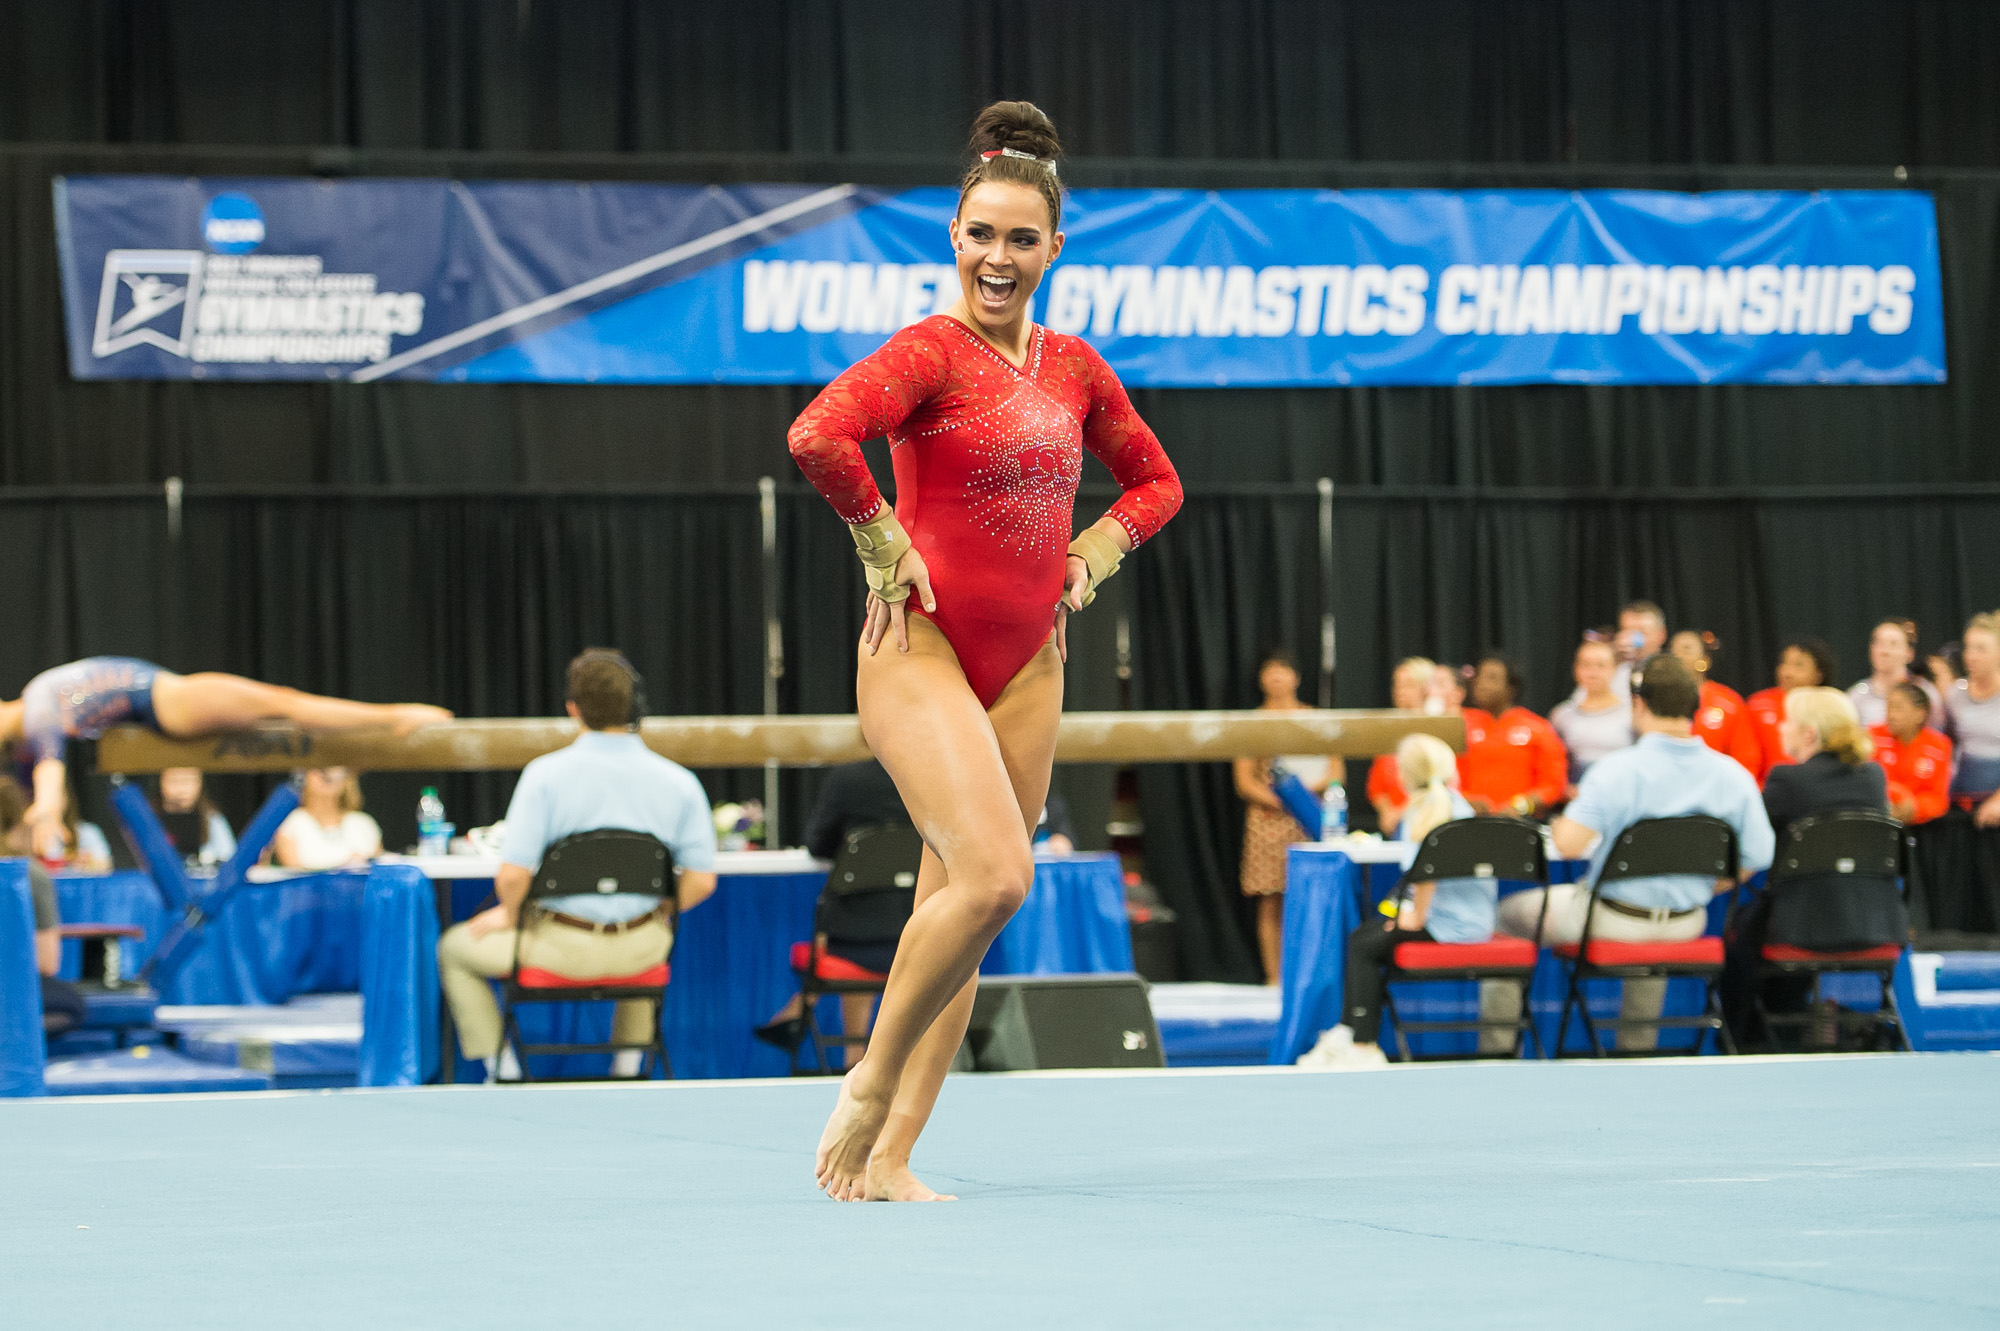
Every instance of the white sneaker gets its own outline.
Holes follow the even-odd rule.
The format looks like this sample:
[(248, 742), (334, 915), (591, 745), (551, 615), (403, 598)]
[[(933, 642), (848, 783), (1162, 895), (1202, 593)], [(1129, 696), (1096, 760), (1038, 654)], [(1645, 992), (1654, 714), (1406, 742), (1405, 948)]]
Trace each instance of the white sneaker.
[(503, 1046), (496, 1060), (489, 1061), (490, 1079), (505, 1082), (521, 1081), (521, 1068), (514, 1050), (510, 1044)]
[(619, 1078), (635, 1078), (639, 1076), (645, 1051), (636, 1049), (628, 1049), (615, 1052), (611, 1064), (611, 1076)]
[(1321, 1033), (1314, 1046), (1296, 1060), (1296, 1066), (1313, 1067), (1331, 1067), (1339, 1057), (1353, 1048), (1354, 1042), (1352, 1029), (1343, 1023)]
[(1388, 1067), (1389, 1060), (1379, 1045), (1369, 1044), (1364, 1045), (1350, 1044), (1346, 1049), (1337, 1052), (1327, 1065), (1335, 1070), (1361, 1070)]

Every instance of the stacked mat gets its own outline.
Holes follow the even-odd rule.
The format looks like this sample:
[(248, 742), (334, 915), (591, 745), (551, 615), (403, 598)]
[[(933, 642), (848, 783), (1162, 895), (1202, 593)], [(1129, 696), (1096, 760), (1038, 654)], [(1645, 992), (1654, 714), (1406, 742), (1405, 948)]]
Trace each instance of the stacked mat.
[(1911, 953), (1896, 979), (1897, 1003), (1916, 1049), (1927, 1051), (2000, 1049), (2000, 952), (1971, 952)]
[(1163, 983), (1150, 986), (1149, 999), (1169, 1067), (1220, 1066), (1248, 1066), (1266, 1063), (1279, 1018), (1282, 995), (1276, 987), (1211, 983)]

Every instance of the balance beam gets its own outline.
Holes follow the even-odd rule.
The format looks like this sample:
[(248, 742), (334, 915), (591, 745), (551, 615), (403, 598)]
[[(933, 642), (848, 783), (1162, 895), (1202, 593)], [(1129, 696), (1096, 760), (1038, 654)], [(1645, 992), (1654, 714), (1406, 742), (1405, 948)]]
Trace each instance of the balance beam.
[[(212, 773), (272, 773), (304, 767), (344, 766), (367, 771), (517, 771), (531, 760), (570, 744), (579, 728), (568, 718), (464, 719), (430, 726), (398, 739), (383, 728), (309, 733), (284, 723), (194, 740), (175, 740), (132, 726), (109, 729), (98, 743), (97, 766), (104, 773), (139, 774), (183, 765)], [(1380, 710), (1218, 711), (1064, 713), (1060, 721), (1055, 760), (1068, 763), (1187, 762), (1311, 754), (1363, 757), (1389, 752), (1408, 733), (1432, 734), (1458, 750), (1464, 746), (1463, 720)], [(639, 733), (650, 748), (688, 767), (826, 766), (871, 756), (853, 715), (669, 717), (648, 718)]]

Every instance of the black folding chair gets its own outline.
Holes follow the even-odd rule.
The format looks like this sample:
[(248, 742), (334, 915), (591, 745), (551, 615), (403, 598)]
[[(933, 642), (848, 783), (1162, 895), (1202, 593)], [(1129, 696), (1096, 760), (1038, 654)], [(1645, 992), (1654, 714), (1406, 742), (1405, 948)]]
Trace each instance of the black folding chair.
[[(1569, 978), (1554, 1056), (1562, 1057), (1571, 1008), (1579, 1010), (1593, 1057), (1606, 1056), (1584, 994), (1584, 984), (1590, 979), (1700, 978), (1705, 985), (1703, 1014), (1694, 1017), (1620, 1018), (1611, 1024), (1619, 1033), (1629, 1028), (1714, 1030), (1725, 1051), (1734, 1055), (1736, 1049), (1720, 1008), (1718, 986), (1725, 960), (1723, 939), (1712, 935), (1685, 941), (1621, 941), (1591, 938), (1592, 926), (1605, 884), (1629, 879), (1667, 875), (1686, 875), (1733, 883), (1737, 875), (1738, 851), (1734, 829), (1722, 820), (1705, 815), (1644, 819), (1617, 833), (1592, 890), (1579, 943), (1559, 945), (1553, 950), (1569, 964)], [(1706, 1035), (1697, 1033), (1693, 1052), (1699, 1053)]]
[[(668, 1079), (673, 1075), (661, 1028), (665, 991), (670, 979), (670, 955), (634, 974), (579, 979), (521, 963), (521, 940), (530, 928), (551, 929), (571, 927), (549, 921), (534, 925), (529, 914), (548, 898), (612, 893), (656, 897), (670, 929), (677, 924), (677, 892), (672, 852), (650, 834), (622, 829), (600, 829), (567, 836), (547, 849), (524, 900), (511, 973), (503, 980), (505, 1033), (519, 1056), (522, 1082), (532, 1080), (528, 1070), (530, 1055), (612, 1053), (636, 1049), (644, 1052), (639, 1077), (650, 1077), (653, 1058)], [(648, 1040), (642, 1043), (524, 1043), (518, 1027), (517, 1010), (523, 1004), (630, 1001), (649, 1001), (654, 1005)], [(540, 1080), (594, 1080), (594, 1078), (541, 1078)]]
[[(1539, 953), (1540, 920), (1534, 941), (1497, 936), (1482, 943), (1404, 942), (1395, 949), (1384, 979), (1391, 985), (1401, 983), (1488, 980), (1515, 984), (1520, 990), (1520, 1010), (1515, 1021), (1440, 1021), (1406, 1022), (1399, 1016), (1392, 991), (1385, 991), (1385, 1011), (1395, 1028), (1401, 1060), (1414, 1061), (1404, 1033), (1513, 1031), (1512, 1057), (1520, 1056), (1524, 1038), (1541, 1048), (1532, 1023), (1529, 993)], [(1541, 826), (1513, 817), (1482, 816), (1443, 823), (1427, 834), (1398, 883), (1393, 900), (1400, 905), (1414, 884), (1461, 877), (1526, 882), (1546, 888), (1549, 879)], [(1547, 899), (1544, 894), (1542, 918), (1546, 919)]]
[(880, 994), (887, 984), (887, 972), (876, 972), (824, 950), (821, 939), (868, 944), (896, 943), (913, 910), (916, 884), (924, 843), (913, 826), (890, 824), (852, 829), (843, 841), (816, 907), (812, 941), (794, 945), (790, 961), (800, 980), (805, 1039), (800, 1046), (812, 1048), (814, 1068), (801, 1068), (794, 1050), (793, 1074), (831, 1072), (826, 1050), (834, 1047), (867, 1046), (867, 1032), (845, 1031), (836, 1037), (822, 1033), (816, 1018), (817, 1001), (825, 995)]
[[(1799, 819), (1789, 827), (1767, 878), (1767, 893), (1787, 888), (1810, 890), (1805, 880), (1887, 884), (1889, 891), (1898, 892), (1907, 876), (1909, 836), (1901, 823), (1880, 813), (1845, 811)], [(1882, 1007), (1874, 1013), (1838, 1011), (1835, 1032), (1850, 1028), (1880, 1037), (1891, 1032), (1897, 1044), (1906, 1051), (1912, 1047), (1895, 1001), (1893, 977), (1904, 949), (1901, 942), (1843, 951), (1821, 951), (1780, 943), (1766, 943), (1761, 950), (1752, 1006), (1775, 1045), (1781, 1029), (1810, 1027), (1818, 1019), (1814, 1013), (1771, 1013), (1761, 995), (1764, 979), (1811, 976), (1813, 1002), (1818, 1002), (1821, 975), (1832, 973), (1871, 973), (1879, 977)]]

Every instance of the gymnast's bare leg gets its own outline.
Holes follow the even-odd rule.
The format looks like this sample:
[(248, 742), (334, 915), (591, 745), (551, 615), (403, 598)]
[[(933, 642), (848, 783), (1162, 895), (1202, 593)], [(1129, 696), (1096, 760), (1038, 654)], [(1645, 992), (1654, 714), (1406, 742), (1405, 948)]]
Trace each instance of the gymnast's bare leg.
[[(869, 1160), (864, 1189), (869, 1200), (902, 1201), (956, 1200), (933, 1191), (914, 1176), (910, 1167), (911, 1152), (932, 1111), (951, 1064), (964, 1039), (977, 987), (977, 975), (967, 981), (932, 1023), (905, 1066), (895, 1100)], [(1053, 643), (1048, 645), (1009, 684), (988, 714), (1010, 777), (1023, 828), (1031, 835), (1047, 797), (1062, 699), (1062, 666)], [(926, 847), (917, 887), (918, 903), (949, 886), (943, 861)]]
[[(1046, 645), (1014, 679), (988, 714), (967, 684), (950, 645), (929, 621), (911, 615), (907, 621), (908, 650), (861, 651), (857, 700), (864, 736), (893, 779), (920, 833), (943, 869), (905, 927), (867, 1052), (843, 1079), (840, 1097), (817, 1152), (816, 1179), (836, 1200), (865, 1200), (871, 1156), (892, 1115), (898, 1120), (878, 1175), (885, 1193), (920, 1189), (903, 1161), (928, 1115), (965, 1025), (978, 962), (1032, 885), (1033, 863), (1023, 797), (1033, 793), (1035, 815), (1046, 792), (1062, 693), (1061, 663), (1054, 644)], [(914, 1071), (907, 1098), (900, 1093), (906, 1073)], [(927, 1038), (949, 1008), (954, 1018)]]
[(160, 730), (169, 737), (186, 738), (243, 729), (264, 721), (285, 720), (306, 729), (329, 730), (382, 726), (400, 738), (424, 726), (452, 720), (451, 711), (427, 704), (375, 704), (310, 694), (229, 674), (208, 672), (180, 675), (161, 672), (153, 683), (152, 706)]

